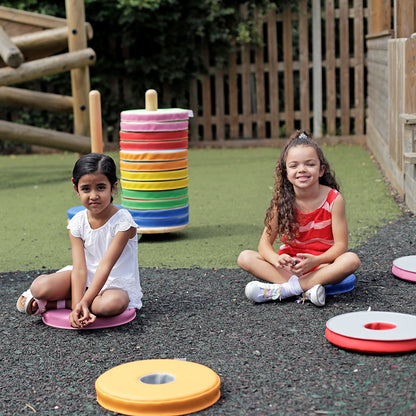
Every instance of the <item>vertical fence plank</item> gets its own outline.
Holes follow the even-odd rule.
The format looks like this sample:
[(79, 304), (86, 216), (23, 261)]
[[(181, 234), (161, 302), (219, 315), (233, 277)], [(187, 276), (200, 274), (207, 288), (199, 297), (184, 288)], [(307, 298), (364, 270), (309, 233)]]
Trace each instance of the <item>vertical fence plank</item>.
[(252, 97), (251, 92), (250, 73), (251, 75), (250, 64), (250, 49), (249, 45), (243, 45), (242, 50), (242, 68), (241, 72), (242, 84), (242, 100), (243, 122), (243, 137), (247, 138), (252, 136), (252, 122), (251, 99)]
[(321, 22), (322, 18), (321, 9), (321, 0), (312, 0), (312, 21), (313, 55), (313, 133), (315, 137), (322, 137), (322, 128), (323, 116), (322, 118), (323, 105), (322, 92), (323, 88), (322, 79), (322, 56), (321, 39), (322, 35)]
[(411, 38), (406, 40), (405, 47), (405, 68), (404, 75), (405, 77), (404, 84), (406, 87), (406, 98), (404, 112), (408, 114), (416, 113), (416, 74), (415, 70), (416, 60), (416, 39)]
[(276, 16), (276, 12), (271, 12), (268, 16), (267, 22), (268, 44), (268, 64), (270, 108), (269, 112), (270, 114), (270, 122), (271, 138), (279, 138), (279, 93), (278, 84), (277, 45)]
[(355, 60), (354, 69), (354, 89), (355, 101), (354, 105), (355, 125), (355, 134), (364, 134), (364, 121), (365, 117), (364, 112), (364, 103), (365, 99), (364, 94), (364, 26), (363, 0), (354, 0), (354, 62)]
[(310, 92), (309, 71), (309, 53), (308, 30), (308, 15), (307, 0), (301, 0), (299, 6), (299, 51), (300, 79), (300, 93), (301, 129), (307, 130), (311, 130), (310, 115), (310, 100), (309, 96)]
[(389, 153), (392, 159), (395, 161), (397, 156), (396, 147), (396, 140), (392, 140), (397, 137), (397, 115), (400, 110), (399, 108), (398, 89), (400, 83), (396, 75), (399, 74), (400, 62), (400, 40), (391, 40), (388, 44), (389, 68), (389, 107), (391, 110), (389, 113)]
[[(252, 121), (252, 112), (251, 105), (252, 95), (250, 78), (251, 76), (250, 46), (248, 44), (244, 44), (241, 48), (241, 68), (242, 90), (242, 101), (243, 123), (243, 137), (248, 138), (253, 136)], [(240, 7), (241, 13), (243, 18), (247, 18), (247, 5), (245, 4)]]
[(223, 142), (225, 139), (225, 128), (223, 120), (224, 120), (224, 69), (218, 69), (215, 74), (215, 116), (216, 134), (216, 138), (219, 142)]
[(237, 139), (239, 134), (238, 106), (238, 94), (237, 71), (237, 57), (235, 52), (233, 52), (230, 57), (229, 70), (229, 109), (230, 135), (230, 139)]
[[(255, 51), (255, 72), (256, 106), (255, 110), (256, 114), (257, 138), (265, 138), (266, 136), (265, 120), (266, 116), (265, 111), (265, 79), (264, 74), (265, 70), (264, 65), (264, 58), (263, 47), (258, 47)], [(263, 33), (263, 21), (256, 12), (256, 23), (258, 32), (261, 34)]]
[(349, 81), (350, 75), (349, 48), (349, 15), (348, 0), (340, 0), (339, 8), (340, 20), (339, 24), (340, 28), (340, 85), (341, 107), (341, 134), (349, 134), (350, 130), (350, 85)]
[(189, 92), (190, 107), (193, 111), (193, 117), (191, 117), (189, 121), (190, 125), (189, 135), (188, 133), (190, 143), (197, 143), (198, 139), (198, 126), (197, 119), (199, 116), (198, 102), (197, 83), (197, 79), (192, 79), (190, 82), (190, 94)]
[(336, 134), (336, 66), (335, 61), (336, 57), (335, 50), (335, 15), (334, 0), (326, 0), (325, 13), (326, 18), (325, 39), (326, 52), (325, 57), (326, 79), (326, 126), (327, 134), (332, 135)]
[(283, 46), (284, 68), (284, 98), (285, 106), (284, 104), (286, 119), (286, 134), (287, 136), (291, 135), (294, 129), (294, 110), (293, 87), (293, 61), (292, 38), (292, 19), (290, 5), (284, 9), (283, 16)]
[(202, 102), (203, 124), (203, 130), (204, 140), (208, 141), (212, 141), (211, 108), (211, 80), (209, 68), (209, 54), (206, 49), (203, 53), (203, 57), (206, 67), (208, 70), (208, 74), (202, 78)]

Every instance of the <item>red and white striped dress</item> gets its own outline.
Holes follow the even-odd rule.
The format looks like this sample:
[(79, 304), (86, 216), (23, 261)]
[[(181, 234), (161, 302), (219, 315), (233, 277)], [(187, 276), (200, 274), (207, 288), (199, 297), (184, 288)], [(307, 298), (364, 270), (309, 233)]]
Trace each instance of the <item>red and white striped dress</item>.
[(293, 257), (300, 253), (308, 253), (314, 255), (320, 255), (334, 245), (334, 240), (332, 230), (332, 208), (334, 202), (339, 193), (336, 189), (331, 189), (322, 205), (314, 211), (310, 213), (303, 213), (297, 210), (299, 225), (298, 233), (295, 238), (291, 243), (287, 243), (287, 239), (283, 235), (282, 242), (283, 242), (278, 251), (278, 255), (286, 253)]

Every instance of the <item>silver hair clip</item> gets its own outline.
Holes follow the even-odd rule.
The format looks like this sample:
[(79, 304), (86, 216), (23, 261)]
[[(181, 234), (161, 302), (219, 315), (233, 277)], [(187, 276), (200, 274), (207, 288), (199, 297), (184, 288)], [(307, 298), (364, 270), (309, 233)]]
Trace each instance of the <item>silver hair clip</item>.
[(308, 138), (306, 134), (303, 132), (298, 136), (300, 139), (307, 139)]

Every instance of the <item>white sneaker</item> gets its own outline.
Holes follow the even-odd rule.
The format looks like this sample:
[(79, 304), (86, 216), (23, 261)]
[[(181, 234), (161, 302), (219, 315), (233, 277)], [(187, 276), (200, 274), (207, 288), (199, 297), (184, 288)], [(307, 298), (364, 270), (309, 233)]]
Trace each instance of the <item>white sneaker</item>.
[(325, 287), (319, 284), (313, 287), (305, 292), (304, 295), (306, 299), (310, 301), (315, 305), (319, 307), (321, 307), (325, 305), (326, 296)]
[(281, 285), (277, 284), (265, 283), (257, 281), (250, 281), (246, 286), (245, 290), (245, 294), (248, 299), (252, 300), (257, 303), (275, 300), (280, 299), (280, 291)]

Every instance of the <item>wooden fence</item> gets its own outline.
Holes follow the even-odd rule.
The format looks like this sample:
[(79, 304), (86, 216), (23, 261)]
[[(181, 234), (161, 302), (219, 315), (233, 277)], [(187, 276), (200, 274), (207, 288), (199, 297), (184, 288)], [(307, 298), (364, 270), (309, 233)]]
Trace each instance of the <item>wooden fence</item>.
[(416, 214), (416, 72), (415, 68), (416, 56), (416, 39), (414, 35), (416, 28), (416, 3), (412, 0), (397, 0), (392, 9), (390, 0), (372, 0), (369, 33), (367, 37), (368, 104), (367, 125), (367, 144), (382, 168), (385, 175), (397, 191), (405, 200), (408, 207), (412, 212)]
[[(299, 12), (294, 13), (288, 8), (281, 14), (271, 13), (265, 18), (258, 18), (258, 26), (263, 36), (264, 47), (255, 48), (244, 46), (231, 55), (229, 68), (223, 69), (209, 68), (209, 73), (192, 81), (190, 87), (190, 104), (194, 114), (192, 124), (191, 145), (215, 145), (224, 146), (247, 145), (247, 138), (262, 145), (288, 136), (296, 129), (306, 129), (312, 131), (316, 137), (339, 135), (344, 136), (354, 135), (363, 140), (365, 133), (365, 101), (366, 93), (365, 70), (365, 45), (367, 10), (362, 0), (317, 0), (318, 17), (314, 19), (312, 7), (307, 0), (299, 0)], [(209, 63), (209, 53), (204, 57)], [(321, 37), (316, 37), (321, 29)]]

